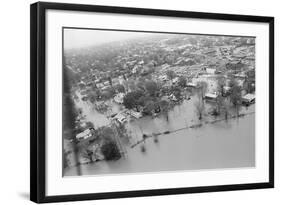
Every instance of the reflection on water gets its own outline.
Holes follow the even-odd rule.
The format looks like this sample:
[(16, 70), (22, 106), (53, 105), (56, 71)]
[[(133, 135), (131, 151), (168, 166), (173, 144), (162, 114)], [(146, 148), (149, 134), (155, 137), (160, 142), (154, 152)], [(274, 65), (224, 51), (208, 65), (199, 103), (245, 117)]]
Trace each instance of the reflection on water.
[[(204, 124), (201, 128), (184, 129), (164, 135), (158, 136), (156, 143), (153, 137), (146, 140), (143, 144), (145, 147), (145, 152), (141, 152), (141, 144), (132, 148), (129, 146), (126, 148), (127, 152), (126, 156), (116, 161), (101, 161), (91, 164), (80, 165), (82, 170), (83, 175), (128, 173), (169, 171), (205, 169), (224, 168), (251, 167), (255, 166), (255, 116), (254, 112), (255, 106), (253, 105), (248, 108), (242, 108), (241, 113), (253, 113), (243, 117), (219, 122), (212, 124)], [(127, 128), (131, 133), (135, 142), (141, 139), (142, 133), (149, 134), (175, 130), (189, 126), (198, 122), (197, 118), (193, 110), (193, 98), (175, 107), (168, 114), (168, 118), (165, 116), (160, 116), (156, 118), (144, 117), (127, 123)], [(107, 125), (110, 121), (103, 115), (98, 113), (93, 109), (87, 103), (83, 102), (83, 112), (88, 114), (85, 116), (97, 126)], [(68, 168), (65, 174), (67, 176), (76, 175), (74, 168)]]

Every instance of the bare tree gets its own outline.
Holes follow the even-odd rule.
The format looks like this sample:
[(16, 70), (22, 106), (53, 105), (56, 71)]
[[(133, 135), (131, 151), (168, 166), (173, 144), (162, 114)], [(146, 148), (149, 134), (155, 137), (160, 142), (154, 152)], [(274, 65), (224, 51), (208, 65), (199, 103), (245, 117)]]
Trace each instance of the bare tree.
[(161, 100), (159, 103), (160, 109), (162, 113), (163, 113), (165, 117), (167, 122), (169, 121), (169, 113), (168, 115), (169, 110), (169, 106), (170, 106), (168, 101), (164, 100)]
[(221, 113), (221, 112), (223, 105), (224, 97), (223, 99), (222, 95), (219, 95), (216, 99), (216, 110), (218, 115), (222, 114)]
[(199, 100), (194, 103), (196, 114), (198, 115), (198, 119), (201, 120), (202, 120), (203, 116), (203, 115), (205, 108), (203, 101), (199, 99)]
[(241, 87), (237, 85), (233, 85), (235, 86), (232, 86), (230, 93), (230, 100), (235, 108), (236, 109), (237, 117), (239, 114), (239, 109), (242, 97), (241, 92)]
[(199, 89), (199, 93), (198, 93), (200, 98), (201, 98), (203, 104), (204, 104), (203, 100), (207, 91), (208, 86), (207, 82), (203, 81), (199, 81), (198, 83), (197, 81), (197, 86)]
[(230, 102), (229, 98), (225, 98), (223, 101), (222, 105), (222, 109), (221, 109), (224, 114), (225, 120), (228, 120), (230, 113), (230, 109), (231, 105), (230, 107), (231, 102)]
[(224, 94), (224, 88), (226, 84), (226, 80), (225, 77), (221, 76), (220, 76), (218, 77), (217, 78), (217, 89), (218, 93), (222, 96), (224, 96), (225, 92)]

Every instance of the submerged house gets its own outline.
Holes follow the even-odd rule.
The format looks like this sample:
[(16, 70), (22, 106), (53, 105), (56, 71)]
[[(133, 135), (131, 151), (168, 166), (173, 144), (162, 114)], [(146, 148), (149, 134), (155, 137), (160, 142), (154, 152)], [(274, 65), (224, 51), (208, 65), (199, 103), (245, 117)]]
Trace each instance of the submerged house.
[(216, 101), (218, 97), (219, 96), (215, 93), (206, 93), (205, 96), (205, 100), (210, 101)]
[(247, 94), (242, 97), (242, 104), (246, 104), (247, 105), (251, 104), (255, 102), (255, 95), (250, 93)]

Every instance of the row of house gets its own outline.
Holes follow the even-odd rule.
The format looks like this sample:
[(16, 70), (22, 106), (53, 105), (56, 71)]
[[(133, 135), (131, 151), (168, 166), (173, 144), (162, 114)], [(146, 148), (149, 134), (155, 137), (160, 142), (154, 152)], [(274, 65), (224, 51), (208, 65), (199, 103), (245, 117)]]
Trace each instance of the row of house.
[[(242, 95), (241, 102), (241, 103), (247, 105), (251, 104), (255, 102), (255, 96), (256, 95), (249, 93), (247, 94), (243, 96)], [(206, 99), (204, 100), (211, 101), (216, 101), (218, 97), (218, 94), (216, 93), (206, 93), (204, 98)]]

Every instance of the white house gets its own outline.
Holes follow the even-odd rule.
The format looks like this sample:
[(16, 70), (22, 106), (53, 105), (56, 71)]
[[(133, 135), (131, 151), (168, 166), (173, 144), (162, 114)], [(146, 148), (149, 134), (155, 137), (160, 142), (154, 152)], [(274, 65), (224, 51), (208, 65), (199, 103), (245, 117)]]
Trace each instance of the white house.
[(206, 72), (209, 74), (215, 74), (216, 70), (215, 68), (206, 68)]
[(218, 95), (214, 93), (206, 93), (205, 95), (205, 99), (208, 100), (212, 101), (217, 99)]
[(242, 103), (246, 104), (250, 104), (255, 102), (255, 95), (253, 94), (247, 93), (249, 94), (244, 95), (242, 98)]
[(115, 119), (119, 122), (121, 123), (125, 123), (127, 120), (127, 119), (123, 114), (119, 113), (113, 118)]
[(188, 84), (187, 82), (187, 87), (191, 87), (196, 88), (198, 86), (194, 83), (189, 82)]
[(80, 133), (76, 135), (76, 139), (79, 140), (87, 139), (88, 138), (92, 136), (93, 134), (92, 135), (93, 128), (89, 128)]

